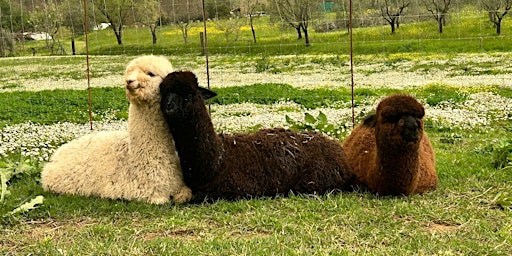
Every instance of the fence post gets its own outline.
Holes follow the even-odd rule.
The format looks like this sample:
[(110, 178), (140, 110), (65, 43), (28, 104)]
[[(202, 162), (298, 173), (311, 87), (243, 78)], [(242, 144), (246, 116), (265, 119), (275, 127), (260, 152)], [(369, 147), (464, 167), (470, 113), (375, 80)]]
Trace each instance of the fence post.
[(201, 54), (203, 54), (204, 56), (205, 52), (204, 37), (204, 32), (200, 32), (199, 34), (200, 38)]

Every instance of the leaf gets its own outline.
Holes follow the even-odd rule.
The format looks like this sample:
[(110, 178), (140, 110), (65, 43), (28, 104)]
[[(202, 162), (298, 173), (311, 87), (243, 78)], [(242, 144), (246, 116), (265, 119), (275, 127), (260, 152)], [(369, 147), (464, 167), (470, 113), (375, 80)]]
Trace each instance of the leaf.
[(328, 123), (327, 117), (324, 113), (320, 111), (318, 116), (317, 118), (319, 125), (327, 125)]
[(5, 196), (7, 193), (7, 182), (11, 179), (14, 174), (14, 168), (11, 167), (13, 166), (9, 166), (4, 163), (0, 169), (0, 185), (1, 183), (0, 192), (0, 203), (4, 201)]
[(305, 113), (305, 117), (304, 119), (306, 123), (310, 124), (314, 124), (316, 121), (315, 117), (308, 113)]
[(335, 130), (335, 128), (333, 124), (329, 124), (325, 126), (324, 126), (323, 130), (325, 131), (323, 132), (334, 132)]
[(285, 115), (285, 119), (287, 123), (292, 125), (295, 126), (297, 125), (297, 122), (291, 118), (287, 115)]
[(22, 205), (10, 212), (8, 213), (12, 215), (14, 214), (26, 212), (30, 210), (35, 209), (37, 206), (38, 205), (42, 204), (44, 200), (44, 198), (42, 195), (38, 195), (29, 202), (26, 203)]

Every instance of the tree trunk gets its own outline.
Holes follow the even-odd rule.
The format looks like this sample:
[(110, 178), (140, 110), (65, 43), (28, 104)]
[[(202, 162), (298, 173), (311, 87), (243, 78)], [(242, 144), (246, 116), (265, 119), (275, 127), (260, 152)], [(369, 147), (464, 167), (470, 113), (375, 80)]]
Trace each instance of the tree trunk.
[(117, 40), (118, 45), (122, 45), (122, 25), (121, 27), (120, 25), (118, 30), (116, 30), (116, 27), (112, 26), (113, 29)]
[(300, 27), (300, 25), (298, 26), (294, 26), (294, 27), (296, 30), (298, 34), (298, 40), (302, 39), (301, 25)]
[(121, 34), (120, 32), (115, 32), (116, 37), (118, 45), (122, 45), (122, 41)]
[(188, 42), (188, 30), (185, 26), (182, 30), (182, 35), (184, 40), (184, 44), (187, 44)]
[(389, 22), (391, 29), (391, 34), (394, 34), (395, 32), (395, 24), (392, 20), (392, 22)]
[(438, 33), (441, 34), (443, 33), (443, 20), (442, 15), (439, 19), (438, 17)]
[(501, 19), (497, 19), (499, 20), (495, 23), (496, 27), (496, 31), (497, 35), (500, 35), (501, 31)]
[(255, 31), (253, 23), (253, 16), (250, 14), (249, 13), (250, 25), (253, 38), (253, 42), (255, 43), (257, 42), (256, 37)]
[(75, 40), (74, 35), (71, 40), (72, 55), (76, 55)]
[(308, 30), (307, 27), (302, 24), (301, 25), (302, 29), (304, 33), (305, 41), (306, 46), (310, 46), (309, 38), (308, 34)]
[(151, 24), (150, 27), (151, 32), (152, 36), (152, 43), (155, 44), (157, 43), (156, 29), (156, 25), (155, 24)]

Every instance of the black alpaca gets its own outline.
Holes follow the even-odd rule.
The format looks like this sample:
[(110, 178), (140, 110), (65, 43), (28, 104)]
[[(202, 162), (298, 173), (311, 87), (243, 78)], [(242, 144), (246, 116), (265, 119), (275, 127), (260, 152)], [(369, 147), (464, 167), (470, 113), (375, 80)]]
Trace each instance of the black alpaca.
[(296, 193), (322, 193), (350, 189), (353, 176), (349, 169), (345, 154), (340, 144), (334, 140), (314, 132), (305, 132), (299, 133), (281, 128), (264, 129), (252, 134), (237, 134), (229, 135), (216, 133), (203, 100), (216, 96), (214, 92), (198, 86), (197, 78), (193, 73), (184, 71), (170, 73), (163, 81), (160, 86), (162, 96), (161, 107), (175, 141), (185, 181), (195, 195), (195, 200), (237, 199), (251, 197), (285, 195), (292, 191)]

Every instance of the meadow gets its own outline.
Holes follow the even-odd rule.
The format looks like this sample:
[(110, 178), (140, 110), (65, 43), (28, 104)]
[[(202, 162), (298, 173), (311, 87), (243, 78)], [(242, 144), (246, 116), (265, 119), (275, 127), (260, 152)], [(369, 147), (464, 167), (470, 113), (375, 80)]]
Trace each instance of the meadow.
[[(361, 191), (312, 195), (296, 195), (185, 205), (150, 205), (143, 203), (51, 194), (42, 190), (39, 176), (42, 167), (59, 145), (90, 132), (85, 56), (48, 56), (0, 58), (0, 168), (1, 180), (0, 217), (0, 253), (6, 255), (348, 255), (509, 255), (512, 250), (512, 74), (511, 53), (507, 52), (510, 38), (492, 38), (495, 48), (488, 50), (469, 47), (470, 43), (457, 43), (460, 53), (453, 49), (451, 43), (435, 51), (401, 51), (404, 41), (389, 44), (390, 51), (369, 47), (355, 55), (354, 119), (358, 122), (373, 110), (381, 98), (392, 93), (406, 93), (415, 96), (426, 108), (426, 129), (436, 152), (439, 187), (425, 194), (406, 197), (383, 197)], [(174, 52), (167, 48), (157, 51), (151, 46), (134, 46), (137, 50), (119, 55), (115, 47), (97, 43), (96, 54), (90, 57), (91, 68), (92, 124), (94, 130), (113, 130), (126, 129), (127, 107), (122, 78), (124, 67), (133, 56), (144, 53), (165, 53), (177, 69), (191, 70), (197, 74), (201, 85), (210, 87), (220, 95), (208, 102), (217, 132), (247, 132), (266, 127), (280, 126), (297, 129), (315, 129), (342, 141), (353, 129), (349, 57), (327, 47), (320, 51), (282, 50), (281, 54), (212, 52), (210, 59), (210, 82), (206, 80), (205, 57), (195, 52)], [(440, 47), (437, 41), (424, 40), (423, 46)], [(359, 33), (374, 35), (370, 28)]]

